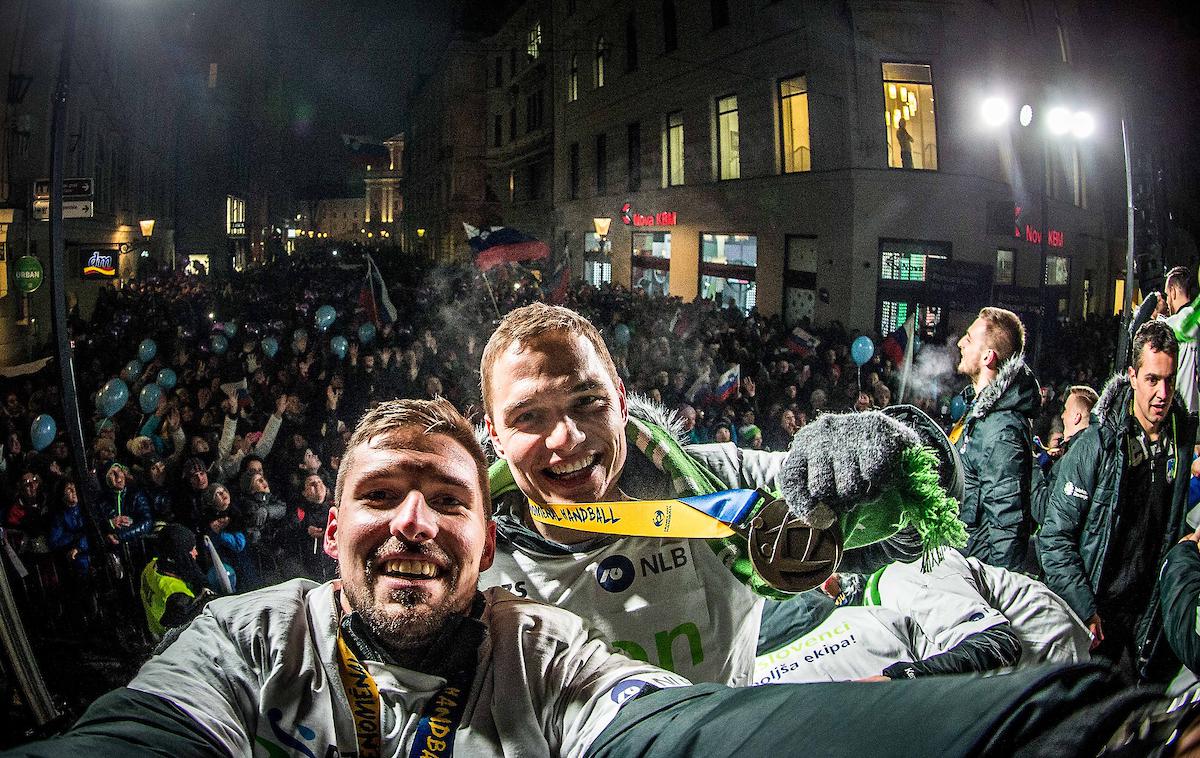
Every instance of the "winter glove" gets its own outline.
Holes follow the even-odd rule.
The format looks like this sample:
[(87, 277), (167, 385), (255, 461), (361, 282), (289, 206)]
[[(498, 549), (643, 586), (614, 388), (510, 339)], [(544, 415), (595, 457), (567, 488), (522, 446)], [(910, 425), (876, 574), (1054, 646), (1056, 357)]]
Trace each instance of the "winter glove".
[(819, 529), (827, 528), (861, 502), (880, 493), (898, 471), (902, 452), (921, 443), (918, 435), (910, 428), (880, 411), (848, 414), (824, 414), (797, 432), (779, 475), (780, 488), (790, 510), (801, 521)]

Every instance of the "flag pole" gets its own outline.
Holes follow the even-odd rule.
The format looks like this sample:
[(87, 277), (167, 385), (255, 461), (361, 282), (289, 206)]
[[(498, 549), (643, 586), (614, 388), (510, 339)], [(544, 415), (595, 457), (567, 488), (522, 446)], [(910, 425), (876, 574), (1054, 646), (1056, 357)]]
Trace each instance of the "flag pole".
[(485, 287), (491, 300), (497, 319), (500, 319), (500, 314), (497, 302), (485, 271), (481, 271), (481, 277), (485, 283)]

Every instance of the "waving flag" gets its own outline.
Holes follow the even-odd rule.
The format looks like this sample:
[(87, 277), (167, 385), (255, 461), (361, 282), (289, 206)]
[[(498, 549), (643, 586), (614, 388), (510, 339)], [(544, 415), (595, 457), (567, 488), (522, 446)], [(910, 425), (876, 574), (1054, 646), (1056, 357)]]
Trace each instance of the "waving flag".
[(479, 269), (485, 272), (500, 264), (540, 260), (549, 257), (550, 251), (547, 244), (510, 227), (493, 227), (488, 230), (481, 230), (464, 223), (468, 243), (475, 254), (475, 262)]
[(740, 364), (736, 364), (719, 377), (714, 394), (716, 398), (721, 401), (726, 401), (736, 396), (738, 392), (740, 383)]
[(365, 280), (360, 291), (359, 304), (366, 312), (368, 318), (378, 326), (394, 323), (397, 319), (398, 313), (390, 298), (381, 274), (368, 253), (366, 257), (367, 263), (367, 272)]
[(814, 354), (815, 350), (821, 343), (820, 339), (798, 326), (792, 329), (785, 339), (784, 346), (793, 353), (802, 358)]

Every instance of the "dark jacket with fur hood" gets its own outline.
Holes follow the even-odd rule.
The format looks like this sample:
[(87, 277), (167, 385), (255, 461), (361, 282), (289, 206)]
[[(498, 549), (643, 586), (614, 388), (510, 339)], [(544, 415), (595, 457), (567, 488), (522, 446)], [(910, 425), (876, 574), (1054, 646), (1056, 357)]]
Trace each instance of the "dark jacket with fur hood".
[[(1047, 584), (1085, 621), (1097, 613), (1097, 595), (1119, 515), (1121, 479), (1126, 466), (1126, 450), (1132, 389), (1124, 373), (1111, 378), (1093, 412), (1092, 424), (1077, 434), (1066, 454), (1055, 466), (1055, 475), (1047, 501), (1045, 522), (1037, 538)], [(1186, 529), (1185, 520), (1189, 479), (1187, 465), (1178, 461), (1190, 458), (1190, 442), (1195, 434), (1180, 402), (1174, 403), (1163, 428), (1174, 437), (1176, 455), (1185, 457), (1176, 461), (1167, 532), (1162, 536), (1157, 565), (1161, 565), (1166, 552), (1182, 537)], [(1161, 627), (1157, 604), (1152, 601), (1138, 624), (1139, 667), (1144, 669), (1154, 652)]]
[(1002, 365), (996, 379), (979, 392), (969, 409), (958, 444), (964, 472), (964, 495), (960, 508), (960, 516), (967, 527), (969, 538), (965, 553), (991, 565), (1018, 571), (1023, 568), (1029, 531), (1030, 489), (1032, 470), (1032, 419), (1039, 407), (1039, 386), (1021, 355), (1010, 358)]

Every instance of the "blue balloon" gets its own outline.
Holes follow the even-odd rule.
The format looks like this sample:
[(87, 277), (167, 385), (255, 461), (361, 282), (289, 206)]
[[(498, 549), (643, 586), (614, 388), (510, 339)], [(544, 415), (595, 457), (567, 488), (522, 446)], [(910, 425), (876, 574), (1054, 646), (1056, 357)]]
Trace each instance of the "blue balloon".
[(141, 373), (143, 369), (143, 365), (142, 362), (136, 359), (131, 359), (126, 365), (123, 370), (123, 371), (130, 380), (136, 379)]
[(153, 339), (147, 338), (142, 340), (138, 347), (138, 358), (144, 363), (148, 363), (153, 360), (157, 353), (157, 347), (156, 343)]
[(368, 322), (360, 325), (358, 332), (359, 342), (365, 345), (373, 342), (377, 334), (376, 326), (372, 323)]
[(102, 388), (98, 396), (98, 407), (104, 417), (111, 417), (121, 410), (127, 402), (129, 397), (128, 385), (122, 380), (118, 378), (112, 378)]
[(273, 336), (269, 336), (262, 339), (261, 346), (264, 354), (269, 358), (274, 358), (280, 348), (278, 342)]
[(959, 421), (965, 414), (967, 406), (965, 399), (961, 395), (957, 395), (952, 398), (950, 405), (950, 411), (951, 419), (955, 422)]
[(316, 325), (321, 331), (325, 331), (333, 324), (336, 319), (336, 311), (331, 305), (323, 305), (317, 309), (315, 316)]
[(162, 389), (158, 384), (153, 383), (144, 385), (139, 394), (139, 405), (143, 413), (149, 414), (155, 411), (159, 402), (162, 398)]
[(232, 338), (238, 333), (238, 326), (236, 322), (232, 321), (226, 321), (223, 325), (223, 331), (228, 338)]
[(346, 357), (348, 348), (348, 341), (344, 336), (338, 335), (331, 338), (330, 343), (330, 349), (339, 359), (343, 359)]
[(48, 447), (54, 440), (57, 432), (56, 423), (53, 417), (47, 414), (41, 414), (34, 419), (31, 426), (31, 437), (33, 445), (36, 451), (41, 451)]
[(213, 353), (217, 355), (222, 355), (228, 350), (228, 339), (223, 333), (215, 333), (210, 338), (210, 347)]
[(157, 373), (156, 382), (163, 390), (168, 391), (172, 390), (175, 386), (177, 381), (177, 376), (173, 369), (167, 368), (163, 368)]
[(864, 335), (856, 338), (853, 342), (851, 348), (851, 357), (856, 364), (861, 367), (873, 357), (875, 349), (872, 340), (868, 337)]

